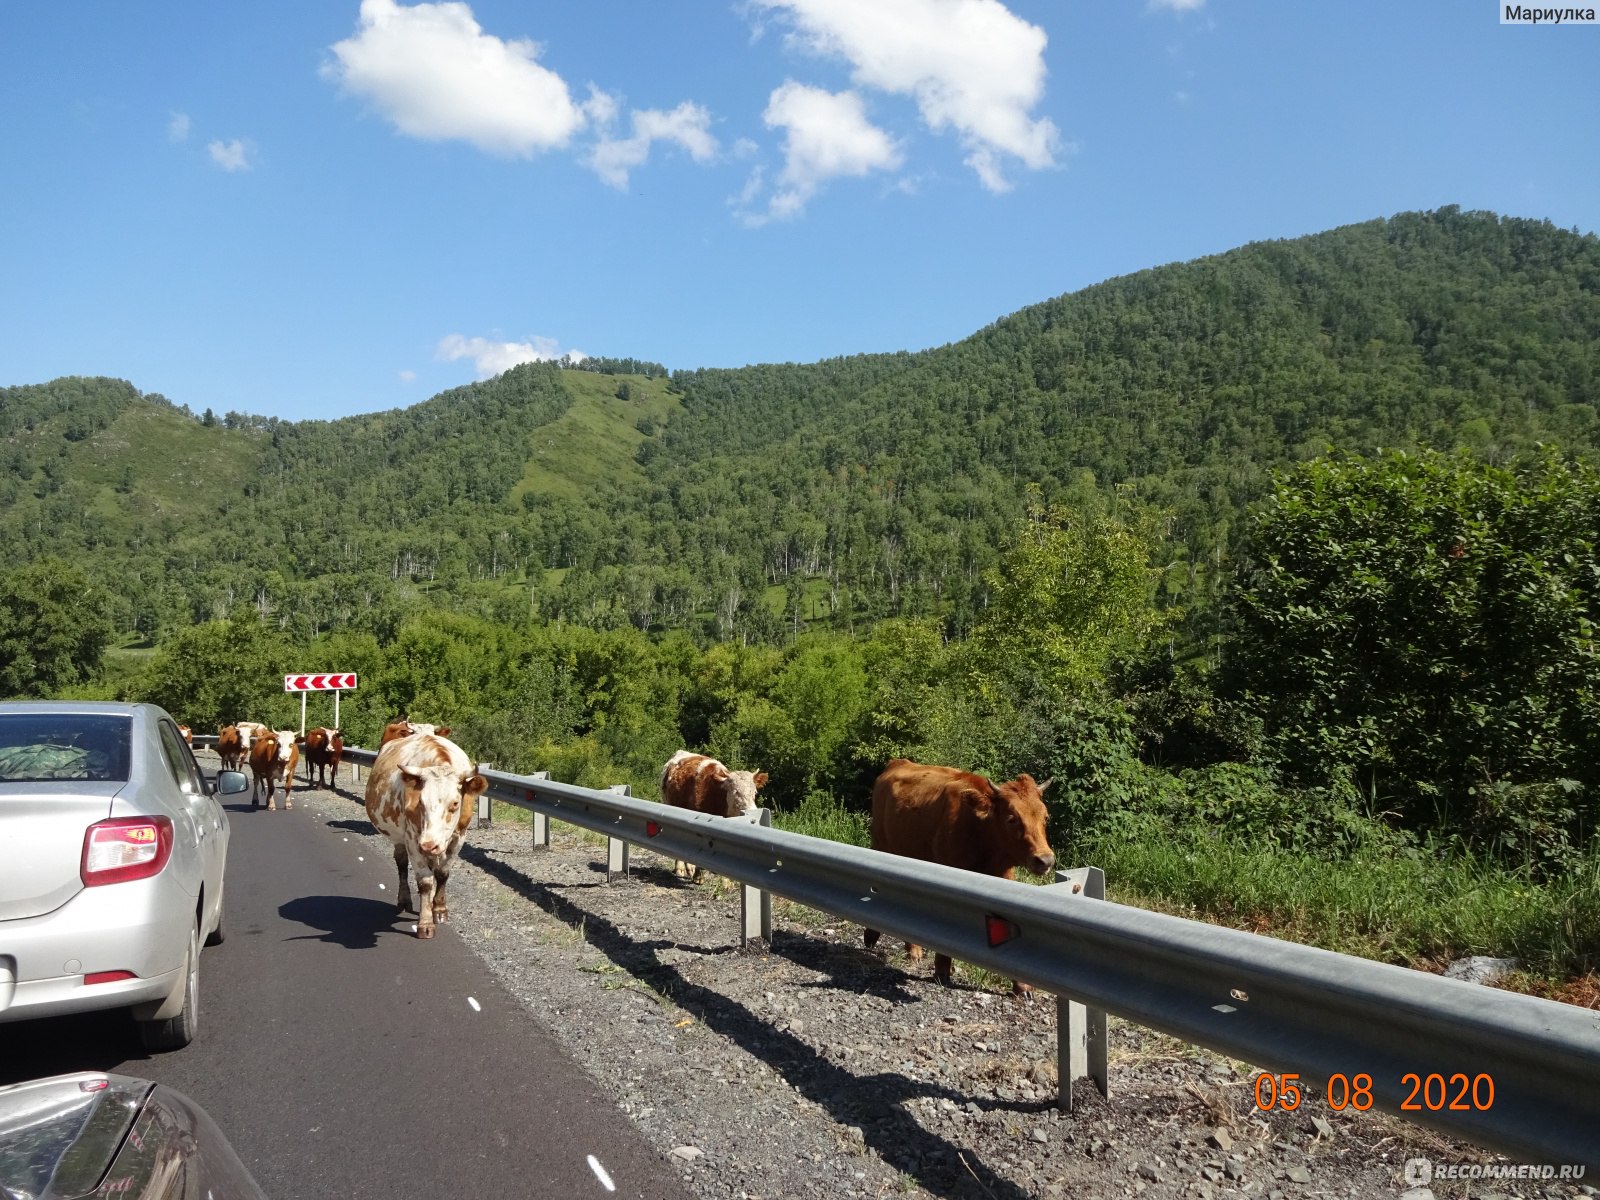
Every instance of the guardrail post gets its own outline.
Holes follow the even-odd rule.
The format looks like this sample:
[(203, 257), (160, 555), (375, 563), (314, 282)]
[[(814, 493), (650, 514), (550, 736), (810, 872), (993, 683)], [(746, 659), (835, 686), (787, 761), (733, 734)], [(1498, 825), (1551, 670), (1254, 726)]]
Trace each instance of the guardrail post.
[[(625, 874), (628, 869), (628, 842), (619, 838), (608, 836), (607, 855), (608, 879)], [(631, 796), (630, 784), (620, 784), (610, 786), (605, 790), (609, 793)]]
[[(536, 850), (550, 848), (550, 828), (548, 815), (540, 812), (532, 812), (532, 847)], [(549, 771), (536, 771), (531, 774), (530, 778), (537, 780), (547, 780), (551, 777)], [(528, 798), (533, 798), (531, 790)]]
[[(492, 825), (492, 798), (489, 790), (486, 789), (477, 796), (477, 816), (476, 825), (480, 828)], [(475, 770), (480, 771), (493, 768), (493, 764), (489, 762), (480, 762), (476, 764)]]
[[(741, 949), (748, 948), (750, 941), (757, 938), (770, 945), (772, 934), (772, 904), (770, 892), (747, 884), (741, 884)], [(744, 818), (748, 823), (766, 828), (771, 826), (771, 812), (763, 808), (752, 811)]]
[[(1089, 1007), (1057, 995), (1058, 1057), (1058, 1108), (1069, 1113), (1073, 1110), (1073, 1087), (1077, 1079), (1087, 1076), (1095, 1082), (1102, 1096), (1109, 1098), (1107, 1020), (1105, 1010)], [(1091, 899), (1104, 899), (1104, 873), (1100, 868), (1091, 866), (1056, 872), (1057, 882), (1046, 889)]]

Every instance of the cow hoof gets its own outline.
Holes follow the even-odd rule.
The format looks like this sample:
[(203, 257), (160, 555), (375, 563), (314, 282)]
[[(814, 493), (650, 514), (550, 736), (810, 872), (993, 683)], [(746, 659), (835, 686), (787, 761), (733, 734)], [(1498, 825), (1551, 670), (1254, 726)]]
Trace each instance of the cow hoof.
[(1026, 983), (1019, 981), (1014, 981), (1013, 988), (1013, 995), (1018, 998), (1029, 1000), (1031, 1001), (1034, 988)]
[(871, 948), (876, 944), (880, 937), (880, 932), (873, 929), (864, 929), (863, 933), (864, 943), (867, 948)]
[(434, 935), (434, 929), (432, 925), (428, 925), (424, 926), (419, 924), (416, 935), (419, 940), (433, 939)]
[(292, 802), (286, 801), (284, 806), (285, 810), (292, 810), (293, 807)]
[(270, 811), (276, 811), (276, 805), (274, 801), (269, 801), (266, 808)]
[(256, 809), (260, 807), (260, 803), (258, 799), (252, 798), (252, 809)]

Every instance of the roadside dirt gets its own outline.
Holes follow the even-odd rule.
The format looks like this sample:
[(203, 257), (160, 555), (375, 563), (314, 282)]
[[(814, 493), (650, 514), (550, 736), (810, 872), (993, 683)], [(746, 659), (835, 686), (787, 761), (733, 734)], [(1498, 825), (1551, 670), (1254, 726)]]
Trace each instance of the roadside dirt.
[[(1142, 1197), (1146, 1200), (1325, 1197), (1573, 1197), (1598, 1194), (1593, 1187), (1551, 1181), (1442, 1182), (1409, 1191), (1405, 1163), (1494, 1164), (1505, 1160), (1376, 1113), (1334, 1112), (1319, 1094), (1293, 1113), (1256, 1111), (1251, 1068), (1112, 1018), (1109, 1101), (1081, 1080), (1077, 1111), (1066, 1116), (1055, 1105), (1056, 1005), (1047, 995), (1027, 1001), (976, 986), (958, 967), (956, 987), (933, 983), (930, 962), (908, 963), (898, 942), (864, 950), (859, 927), (777, 900), (771, 946), (740, 951), (738, 889), (711, 876), (692, 886), (673, 878), (671, 862), (634, 847), (628, 876), (607, 879), (604, 845), (569, 826), (555, 825), (552, 849), (534, 851), (527, 825), (503, 819), (472, 832), (449, 886), (452, 926), (538, 1019), (544, 1020), (632, 1121), (706, 1200), (800, 1197)], [(313, 820), (374, 839), (353, 789), (334, 799), (307, 789)]]

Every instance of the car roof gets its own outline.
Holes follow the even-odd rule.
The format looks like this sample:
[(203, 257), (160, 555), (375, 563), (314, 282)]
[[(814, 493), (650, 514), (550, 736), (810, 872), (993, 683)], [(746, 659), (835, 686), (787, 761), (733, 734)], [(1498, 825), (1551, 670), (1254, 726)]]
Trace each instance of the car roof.
[(148, 703), (78, 700), (56, 700), (48, 701), (31, 700), (27, 701), (0, 701), (0, 714), (32, 714), (49, 715), (72, 714), (124, 716), (153, 718), (166, 713), (157, 706)]

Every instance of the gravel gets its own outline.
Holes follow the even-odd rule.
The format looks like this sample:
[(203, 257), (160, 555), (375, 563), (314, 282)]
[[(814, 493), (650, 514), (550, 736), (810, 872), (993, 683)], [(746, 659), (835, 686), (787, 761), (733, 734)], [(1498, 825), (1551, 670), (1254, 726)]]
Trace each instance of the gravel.
[[(855, 925), (775, 898), (772, 944), (740, 950), (738, 888), (709, 874), (694, 886), (674, 878), (671, 861), (635, 847), (628, 875), (608, 880), (603, 843), (569, 826), (553, 824), (553, 847), (534, 851), (529, 830), (499, 807), (494, 827), (473, 829), (449, 885), (451, 925), (538, 1020), (543, 1021), (697, 1194), (710, 1200), (774, 1200), (791, 1197), (1140, 1197), (1144, 1200), (1396, 1196), (1425, 1181), (1406, 1177), (1405, 1162), (1494, 1163), (1505, 1160), (1376, 1113), (1335, 1112), (1314, 1094), (1294, 1113), (1256, 1111), (1250, 1067), (1113, 1018), (1109, 1023), (1111, 1099), (1080, 1082), (1077, 1112), (1056, 1109), (1056, 1005), (1050, 996), (1016, 999), (1001, 981), (983, 987), (961, 966), (950, 989), (931, 980), (931, 962), (911, 963), (887, 936), (869, 953)], [(1586, 1190), (1560, 1182), (1434, 1180), (1432, 1196), (1578, 1197)], [(377, 841), (350, 791), (338, 802), (306, 789), (307, 810), (338, 835)]]

